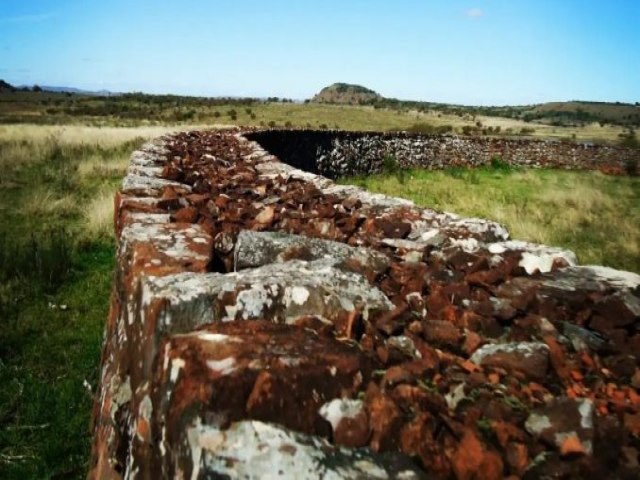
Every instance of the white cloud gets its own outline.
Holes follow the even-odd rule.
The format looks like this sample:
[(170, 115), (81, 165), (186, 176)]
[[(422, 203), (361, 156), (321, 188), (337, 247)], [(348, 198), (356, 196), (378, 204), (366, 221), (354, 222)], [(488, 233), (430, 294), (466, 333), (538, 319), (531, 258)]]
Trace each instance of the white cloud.
[(479, 18), (483, 16), (484, 16), (484, 12), (481, 9), (477, 8), (473, 8), (466, 11), (466, 15), (471, 18)]

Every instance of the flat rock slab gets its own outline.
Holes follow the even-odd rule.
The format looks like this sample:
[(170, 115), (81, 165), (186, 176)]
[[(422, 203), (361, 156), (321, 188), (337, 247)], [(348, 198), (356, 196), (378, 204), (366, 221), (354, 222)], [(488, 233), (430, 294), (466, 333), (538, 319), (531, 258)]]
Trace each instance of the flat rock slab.
[(240, 478), (247, 479), (284, 478), (318, 480), (359, 479), (396, 479), (408, 480), (434, 478), (426, 475), (414, 465), (408, 457), (398, 454), (377, 454), (368, 449), (347, 449), (334, 446), (322, 439), (290, 431), (279, 426), (256, 421), (235, 422), (228, 430), (221, 430), (215, 426), (197, 425), (189, 430), (190, 445), (194, 458), (198, 459), (192, 478)]
[[(342, 314), (358, 310), (366, 321), (372, 313), (390, 310), (394, 307), (381, 291), (371, 286), (363, 276), (357, 273), (344, 271), (335, 267), (332, 260), (322, 260), (310, 261), (295, 260), (287, 262), (271, 264), (258, 268), (226, 274), (208, 274), (198, 275), (187, 273), (158, 278), (148, 278), (144, 286), (146, 295), (142, 300), (144, 306), (163, 299), (167, 309), (162, 313), (159, 328), (174, 332), (183, 332), (203, 324), (219, 321), (268, 318), (277, 323), (290, 323), (304, 315), (315, 315), (330, 320), (338, 320)], [(188, 315), (181, 315), (182, 309)]]
[(238, 236), (235, 248), (235, 266), (236, 270), (258, 267), (272, 263), (280, 263), (288, 260), (297, 259), (308, 261), (322, 259), (332, 260), (338, 263), (348, 260), (356, 261), (366, 268), (371, 270), (378, 275), (388, 268), (390, 261), (387, 256), (374, 250), (362, 247), (352, 247), (343, 243), (291, 234), (272, 232), (258, 232), (243, 230)]

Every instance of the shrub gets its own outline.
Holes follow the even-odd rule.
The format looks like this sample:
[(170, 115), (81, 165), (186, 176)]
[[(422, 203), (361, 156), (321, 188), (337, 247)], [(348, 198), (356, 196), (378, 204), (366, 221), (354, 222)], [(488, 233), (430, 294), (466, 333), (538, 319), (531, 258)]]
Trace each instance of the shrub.
[(512, 170), (512, 166), (504, 160), (500, 156), (496, 155), (491, 158), (490, 163), (491, 168), (495, 170), (504, 171), (508, 171)]
[(47, 292), (54, 291), (72, 270), (72, 257), (73, 245), (72, 238), (65, 229), (52, 229), (37, 235), (31, 234), (30, 240), (25, 244), (11, 240), (4, 234), (0, 234), (0, 278), (4, 281), (14, 278), (22, 280), (32, 287), (41, 287)]
[(286, 129), (287, 128), (292, 128), (292, 122), (290, 121), (286, 121), (284, 125)]
[(383, 173), (387, 174), (394, 175), (400, 184), (404, 184), (406, 181), (406, 170), (402, 168), (397, 159), (394, 155), (388, 154), (383, 157), (383, 162), (382, 169)]
[(640, 174), (639, 167), (639, 162), (640, 164), (638, 157), (632, 157), (634, 158), (627, 159), (624, 163), (624, 168), (626, 173), (631, 176), (636, 176)]

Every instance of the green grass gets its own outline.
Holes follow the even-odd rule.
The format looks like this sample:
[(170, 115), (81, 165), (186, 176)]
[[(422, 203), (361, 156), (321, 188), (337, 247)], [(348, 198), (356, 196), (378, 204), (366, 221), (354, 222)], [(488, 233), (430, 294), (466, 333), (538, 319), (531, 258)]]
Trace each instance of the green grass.
[(130, 153), (144, 140), (135, 135), (119, 135), (114, 139), (105, 134), (99, 141), (91, 135), (41, 134), (40, 127), (28, 126), (26, 130), (6, 130), (0, 133), (0, 213), (3, 219), (0, 225), (0, 426), (0, 478), (83, 478), (87, 472), (91, 434), (89, 427), (93, 393), (97, 388), (101, 341), (108, 311), (115, 246), (112, 232), (104, 223), (105, 210), (111, 209), (113, 195), (124, 174)]
[(41, 92), (0, 93), (0, 124), (77, 125), (132, 127), (169, 125), (176, 126), (213, 126), (224, 125), (296, 127), (381, 131), (407, 129), (428, 125), (428, 131), (448, 130), (460, 135), (467, 129), (476, 129), (479, 135), (484, 131), (491, 135), (520, 136), (523, 128), (532, 130), (526, 135), (540, 138), (578, 140), (594, 142), (619, 143), (626, 131), (622, 126), (592, 122), (580, 122), (574, 127), (570, 121), (566, 126), (532, 122), (498, 115), (504, 110), (505, 115), (520, 111), (522, 107), (491, 108), (487, 107), (468, 107), (410, 102), (382, 102), (383, 108), (324, 104), (266, 101), (255, 99), (230, 99), (131, 94), (121, 96), (103, 97)]
[(432, 171), (415, 169), (381, 175), (343, 179), (341, 183), (353, 183), (372, 191), (411, 199), (419, 205), (456, 213), (461, 215), (487, 218), (506, 224), (513, 238), (565, 247), (574, 250), (581, 264), (599, 264), (640, 273), (640, 178), (607, 176), (597, 172), (584, 172), (549, 170), (519, 170), (496, 166), (471, 170), (455, 169)]

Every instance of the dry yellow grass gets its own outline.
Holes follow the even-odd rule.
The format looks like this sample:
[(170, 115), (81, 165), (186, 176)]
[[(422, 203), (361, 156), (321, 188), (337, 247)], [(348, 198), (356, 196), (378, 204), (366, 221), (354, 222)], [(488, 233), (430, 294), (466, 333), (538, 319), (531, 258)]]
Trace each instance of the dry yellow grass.
[(137, 138), (143, 138), (148, 139), (157, 137), (170, 132), (204, 128), (211, 128), (211, 126), (201, 125), (158, 126), (122, 127), (102, 127), (75, 125), (55, 126), (28, 124), (10, 124), (8, 125), (0, 125), (0, 140), (8, 141), (42, 143), (53, 138), (62, 145), (77, 145), (86, 144), (109, 148)]
[(44, 188), (31, 191), (20, 207), (24, 215), (31, 216), (48, 216), (55, 215), (59, 217), (71, 217), (75, 213), (77, 206), (77, 201), (72, 194), (60, 194), (49, 188)]
[(78, 165), (78, 174), (82, 177), (110, 177), (115, 175), (124, 176), (129, 163), (129, 155), (120, 155), (113, 158), (106, 157), (95, 154), (82, 160)]
[(89, 238), (109, 237), (113, 237), (113, 209), (114, 189), (105, 187), (99, 191), (83, 209), (83, 217), (85, 226), (84, 231), (85, 235)]

